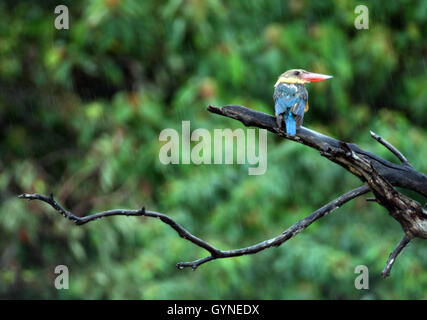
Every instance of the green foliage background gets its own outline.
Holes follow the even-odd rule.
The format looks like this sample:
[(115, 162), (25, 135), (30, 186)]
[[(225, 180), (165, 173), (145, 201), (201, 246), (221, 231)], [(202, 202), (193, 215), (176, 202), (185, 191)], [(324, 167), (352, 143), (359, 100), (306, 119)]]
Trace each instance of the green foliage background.
[[(240, 123), (206, 112), (206, 105), (239, 104), (273, 114), (272, 90), (278, 75), (287, 69), (298, 68), (335, 75), (333, 80), (309, 86), (311, 111), (305, 117), (305, 126), (343, 140), (351, 141), (394, 162), (395, 158), (368, 135), (371, 129), (398, 147), (418, 170), (426, 173), (427, 77), (426, 69), (427, 1), (306, 1), (302, 0), (242, 1), (189, 0), (153, 1), (123, 0), (61, 1), (0, 1), (0, 298), (125, 299), (427, 299), (427, 249), (424, 241), (414, 240), (399, 258), (389, 279), (381, 279), (380, 274), (388, 255), (403, 235), (399, 225), (379, 206), (359, 198), (334, 212), (282, 246), (250, 256), (209, 262), (195, 271), (176, 269), (175, 262), (201, 258), (207, 253), (178, 237), (172, 229), (154, 219), (114, 217), (77, 227), (44, 204), (19, 200), (15, 196), (24, 192), (53, 193), (59, 201), (79, 215), (114, 208), (147, 208), (168, 214), (193, 233), (223, 249), (243, 247), (274, 236), (341, 193), (361, 185), (356, 178), (307, 147), (268, 134), (268, 170), (263, 176), (248, 176), (246, 165), (162, 165), (157, 157), (162, 144), (157, 137), (164, 128), (181, 129), (181, 121), (190, 119), (192, 128), (244, 128)], [(70, 270), (70, 289), (59, 291), (53, 287), (55, 265), (66, 264)], [(70, 11), (70, 30), (54, 29), (54, 7), (65, 3)], [(369, 30), (354, 29), (355, 7), (360, 3), (369, 6), (370, 21)], [(370, 271), (370, 290), (356, 290), (354, 268), (363, 263)]]

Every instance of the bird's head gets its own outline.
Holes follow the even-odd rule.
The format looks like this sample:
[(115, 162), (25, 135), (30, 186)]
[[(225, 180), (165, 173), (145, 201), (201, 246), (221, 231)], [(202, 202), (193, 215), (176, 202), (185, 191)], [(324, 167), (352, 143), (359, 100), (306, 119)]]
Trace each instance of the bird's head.
[(280, 83), (285, 82), (283, 83), (299, 84), (303, 84), (311, 82), (317, 82), (332, 78), (332, 77), (333, 76), (316, 73), (309, 72), (302, 69), (292, 69), (287, 71), (280, 75), (275, 85), (276, 86)]

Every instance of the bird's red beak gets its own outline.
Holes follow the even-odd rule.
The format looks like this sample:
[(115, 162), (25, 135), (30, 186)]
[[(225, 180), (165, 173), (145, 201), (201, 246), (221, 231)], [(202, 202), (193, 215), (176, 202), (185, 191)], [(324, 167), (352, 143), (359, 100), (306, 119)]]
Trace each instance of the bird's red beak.
[(301, 76), (302, 79), (309, 82), (318, 82), (332, 78), (334, 77), (331, 77), (333, 76), (316, 73), (307, 72), (309, 73), (303, 73)]

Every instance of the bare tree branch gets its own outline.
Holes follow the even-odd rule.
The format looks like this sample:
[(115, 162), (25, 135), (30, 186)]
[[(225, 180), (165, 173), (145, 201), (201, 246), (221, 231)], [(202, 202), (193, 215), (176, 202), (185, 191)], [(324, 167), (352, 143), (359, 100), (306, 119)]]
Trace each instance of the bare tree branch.
[(387, 141), (372, 131), (370, 131), (371, 136), (376, 140), (383, 145), (393, 153), (402, 163), (406, 165), (411, 166), (407, 159), (406, 158), (400, 151)]
[(397, 246), (390, 255), (387, 261), (386, 265), (381, 274), (383, 278), (390, 276), (390, 272), (395, 261), (400, 252), (402, 251), (411, 240), (411, 238), (410, 238), (405, 235), (402, 240), (401, 240)]
[(179, 236), (195, 244), (196, 245), (205, 249), (212, 254), (215, 254), (218, 250), (209, 244), (191, 234), (171, 218), (164, 214), (152, 211), (148, 211), (143, 207), (137, 210), (121, 209), (110, 210), (97, 213), (88, 216), (82, 217), (77, 216), (68, 211), (58, 204), (56, 200), (54, 199), (52, 193), (49, 197), (39, 194), (22, 194), (17, 197), (24, 199), (31, 200), (40, 200), (50, 205), (66, 218), (72, 221), (77, 225), (81, 225), (105, 217), (117, 215), (130, 216), (143, 216), (157, 218), (171, 227), (179, 234)]
[(329, 157), (330, 154), (336, 154), (344, 151), (344, 146), (355, 155), (370, 162), (380, 175), (392, 185), (412, 190), (427, 198), (427, 176), (423, 173), (416, 171), (412, 166), (396, 164), (381, 158), (374, 154), (362, 149), (355, 144), (341, 141), (322, 134), (304, 127), (298, 128), (296, 136), (289, 136), (277, 126), (275, 117), (264, 113), (249, 109), (243, 106), (237, 105), (227, 105), (222, 107), (212, 106), (208, 106), (207, 111), (238, 120), (246, 126), (252, 126), (265, 129), (286, 139), (294, 141), (316, 149), (323, 156), (347, 169), (346, 164), (335, 157)]
[(319, 209), (292, 226), (276, 237), (245, 248), (225, 251), (218, 249), (201, 239), (193, 235), (168, 216), (159, 212), (148, 211), (143, 207), (137, 210), (120, 209), (105, 211), (82, 217), (78, 217), (62, 207), (54, 198), (52, 194), (49, 197), (38, 194), (22, 194), (17, 197), (30, 200), (40, 200), (50, 205), (66, 218), (72, 221), (77, 225), (81, 225), (101, 218), (115, 215), (134, 216), (142, 216), (158, 218), (171, 227), (183, 238), (208, 251), (211, 255), (204, 258), (189, 262), (181, 262), (177, 263), (177, 268), (182, 269), (189, 266), (195, 269), (202, 264), (212, 260), (223, 258), (227, 258), (257, 253), (258, 252), (274, 246), (279, 246), (305, 229), (315, 221), (340, 207), (345, 203), (353, 199), (370, 191), (368, 186), (364, 185), (348, 192)]
[(331, 212), (345, 203), (372, 190), (375, 197), (366, 200), (376, 202), (388, 210), (389, 214), (400, 223), (405, 234), (403, 239), (391, 254), (382, 273), (384, 277), (388, 276), (397, 256), (412, 238), (417, 237), (427, 239), (427, 213), (418, 202), (397, 191), (392, 187), (396, 186), (412, 190), (427, 198), (427, 176), (413, 168), (399, 150), (371, 131), (371, 136), (386, 147), (401, 160), (401, 165), (390, 162), (360, 148), (354, 144), (334, 139), (303, 127), (297, 130), (297, 136), (289, 136), (282, 129), (278, 127), (274, 117), (263, 113), (248, 109), (242, 106), (231, 105), (222, 107), (209, 106), (208, 111), (241, 121), (245, 125), (266, 129), (284, 138), (306, 145), (319, 151), (322, 156), (341, 166), (360, 179), (365, 185), (348, 192), (319, 209), (287, 229), (275, 238), (269, 239), (245, 248), (230, 250), (220, 250), (201, 239), (193, 235), (168, 216), (154, 211), (146, 211), (144, 207), (137, 210), (130, 210), (120, 209), (105, 211), (84, 217), (79, 217), (66, 210), (56, 202), (52, 195), (49, 197), (38, 194), (21, 194), (20, 198), (31, 200), (39, 200), (49, 204), (66, 218), (79, 225), (101, 218), (115, 215), (142, 216), (158, 218), (171, 227), (183, 238), (208, 251), (210, 255), (204, 258), (188, 262), (178, 262), (177, 267), (181, 269), (188, 267), (195, 269), (206, 262), (218, 259), (253, 254), (274, 246), (279, 246), (305, 229), (315, 221)]
[(144, 207), (138, 210), (129, 210), (119, 209), (106, 211), (84, 217), (77, 216), (63, 208), (54, 198), (52, 193), (49, 197), (42, 195), (35, 193), (37, 194), (22, 194), (18, 196), (18, 198), (30, 200), (39, 200), (49, 204), (66, 218), (72, 221), (77, 225), (82, 225), (100, 218), (117, 215), (136, 216), (140, 216), (144, 215)]
[(282, 137), (311, 147), (319, 151), (321, 155), (338, 164), (367, 184), (375, 195), (375, 199), (371, 198), (367, 201), (375, 201), (388, 210), (389, 214), (399, 222), (405, 234), (405, 238), (393, 252), (384, 272), (385, 277), (389, 274), (394, 261), (395, 257), (405, 246), (405, 242), (415, 237), (427, 239), (427, 214), (420, 203), (395, 190), (393, 186), (409, 189), (427, 197), (427, 176), (413, 168), (399, 150), (371, 131), (371, 136), (386, 147), (401, 160), (402, 165), (392, 163), (360, 148), (356, 145), (334, 139), (303, 127), (297, 130), (297, 136), (289, 136), (278, 128), (274, 117), (263, 113), (248, 109), (242, 106), (229, 105), (221, 107), (209, 106), (208, 111), (241, 121), (246, 126), (253, 126), (266, 129)]

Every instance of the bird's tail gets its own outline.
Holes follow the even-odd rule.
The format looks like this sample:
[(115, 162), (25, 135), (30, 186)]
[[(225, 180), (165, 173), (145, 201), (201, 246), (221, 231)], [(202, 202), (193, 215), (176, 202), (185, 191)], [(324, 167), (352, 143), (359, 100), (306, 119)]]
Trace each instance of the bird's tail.
[(296, 122), (292, 114), (292, 112), (289, 112), (287, 116), (285, 116), (286, 132), (287, 134), (291, 135), (295, 135), (296, 133)]

